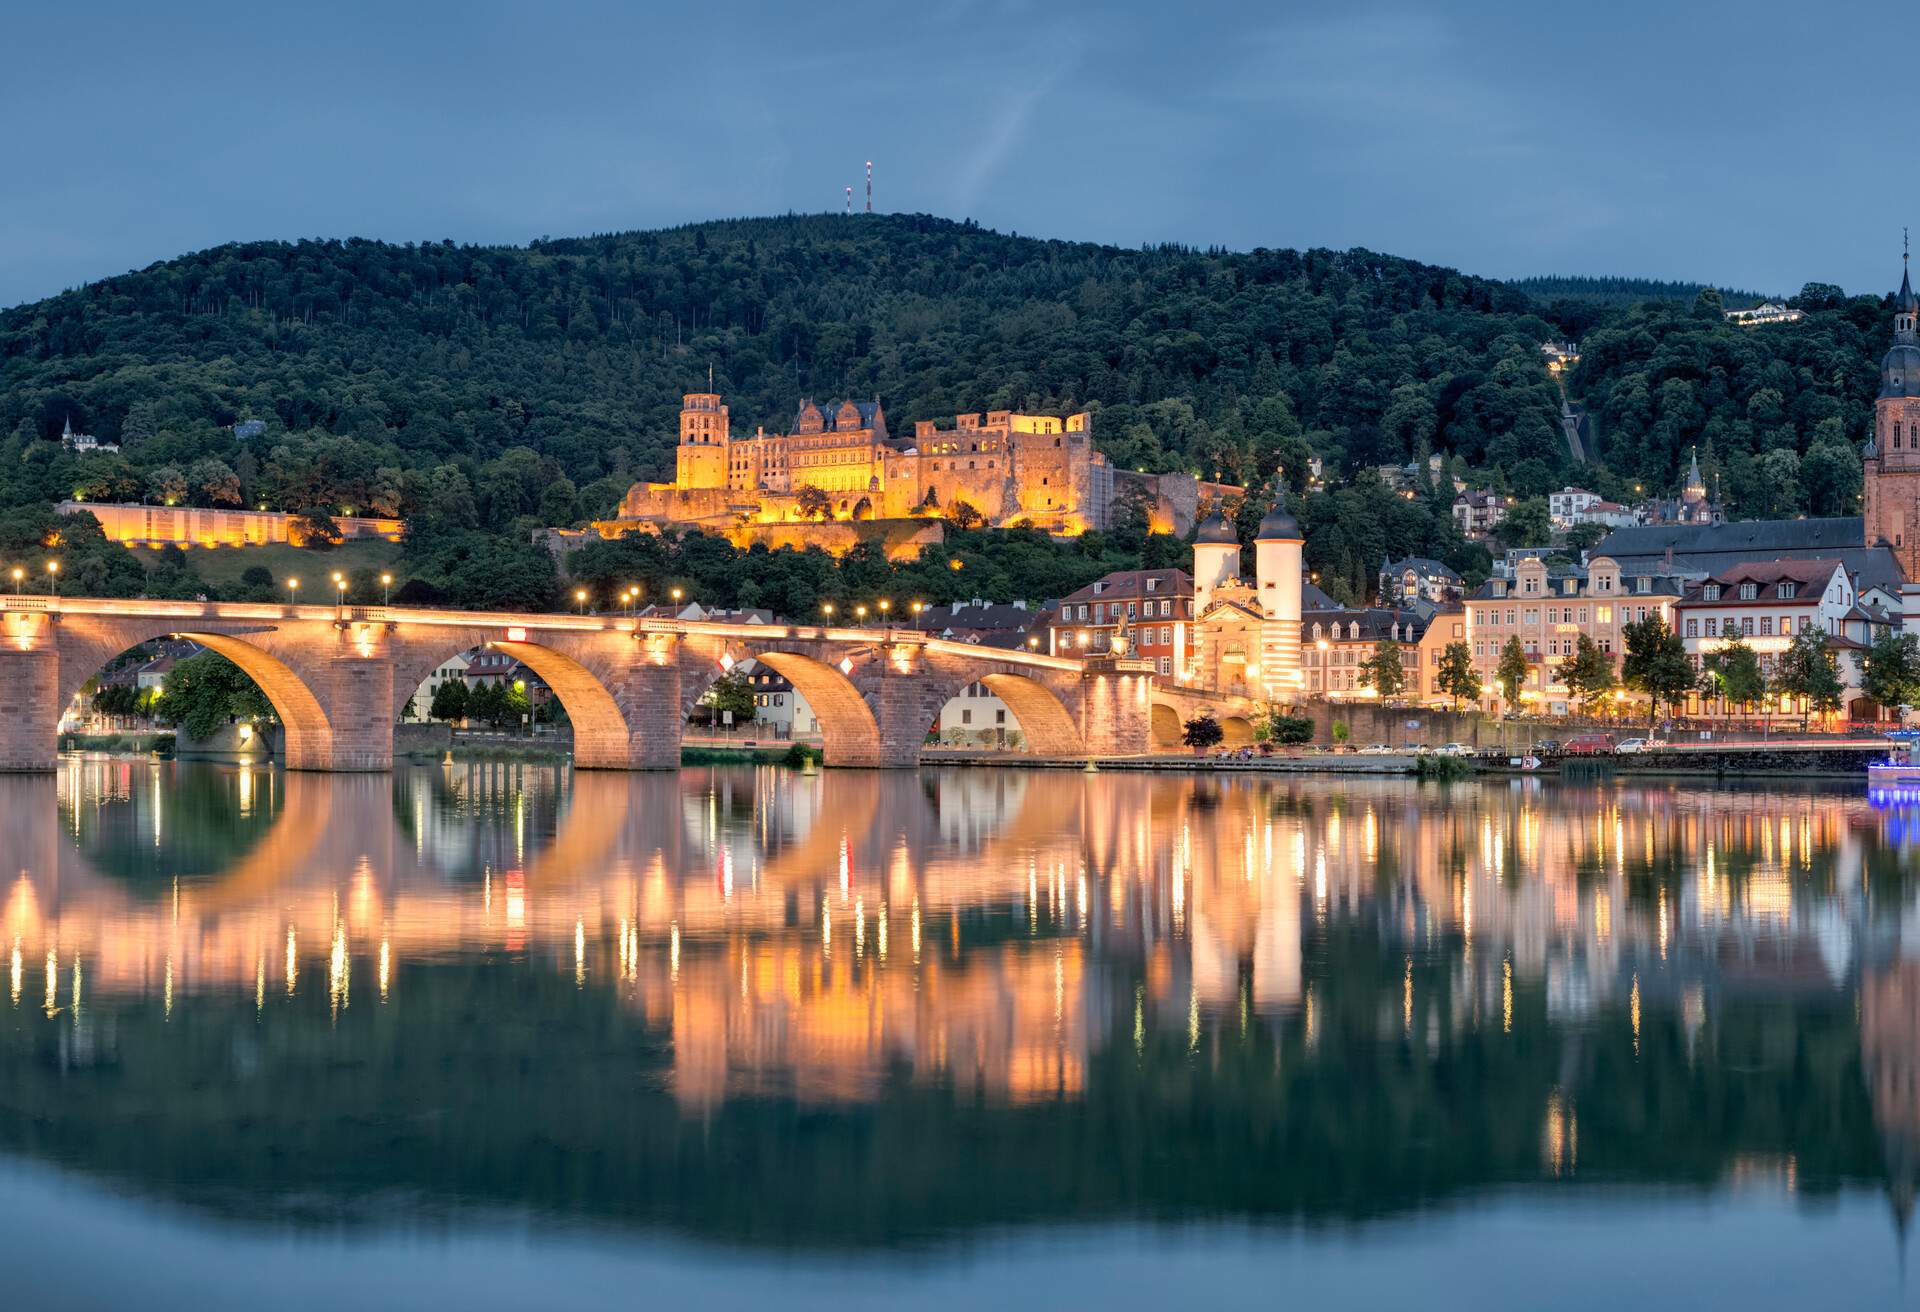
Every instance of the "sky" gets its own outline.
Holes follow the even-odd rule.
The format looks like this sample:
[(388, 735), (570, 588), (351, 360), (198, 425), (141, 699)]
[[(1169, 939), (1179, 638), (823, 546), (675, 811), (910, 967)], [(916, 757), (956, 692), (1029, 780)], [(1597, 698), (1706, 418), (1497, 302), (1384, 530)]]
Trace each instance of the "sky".
[(294, 5), (0, 0), (11, 75), (0, 83), (0, 307), (230, 240), (344, 236), (507, 243), (737, 216), (840, 209), (873, 159), (876, 209), (969, 218), (1002, 231), (1121, 244), (1369, 248), (1502, 278), (1544, 273), (1625, 274), (1788, 295), (1812, 279), (1879, 293), (1898, 282), (1902, 224), (1920, 225), (1920, 170), (1909, 153), (1910, 26), (1893, 6), (1790, 0), (1618, 0), (1598, 5), (1293, 0), (1087, 4), (1074, 0), (917, 0), (837, 5), (721, 0), (668, 4), (410, 0)]

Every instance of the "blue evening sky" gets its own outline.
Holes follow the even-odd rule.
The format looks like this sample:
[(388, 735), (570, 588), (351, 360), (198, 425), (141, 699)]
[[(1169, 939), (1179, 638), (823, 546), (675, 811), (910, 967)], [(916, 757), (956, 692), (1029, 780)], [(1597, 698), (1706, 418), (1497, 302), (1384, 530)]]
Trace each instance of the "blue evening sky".
[(749, 214), (835, 209), (874, 158), (877, 208), (931, 212), (1021, 233), (1124, 243), (1369, 247), (1488, 275), (1618, 272), (1788, 293), (1815, 278), (1873, 292), (1897, 282), (1901, 223), (1920, 218), (1910, 131), (1910, 29), (1897, 7), (1799, 1), (1389, 4), (1358, 0), (1083, 5), (1075, 0), (892, 0), (882, 3), (503, 3), (487, 0), (294, 4), (7, 2), (0, 10), (9, 75), (0, 81), (0, 306), (232, 239), (338, 236), (509, 242)]

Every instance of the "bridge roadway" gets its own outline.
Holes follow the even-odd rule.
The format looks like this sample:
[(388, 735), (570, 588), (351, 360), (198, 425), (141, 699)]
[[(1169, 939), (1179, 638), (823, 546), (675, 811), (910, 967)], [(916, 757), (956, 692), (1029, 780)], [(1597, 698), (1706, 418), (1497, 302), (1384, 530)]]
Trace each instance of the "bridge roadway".
[(191, 639), (233, 660), (263, 689), (284, 727), (288, 769), (383, 772), (392, 766), (394, 725), (408, 698), (431, 672), (455, 655), (487, 645), (509, 654), (539, 674), (562, 702), (573, 725), (576, 768), (675, 769), (686, 716), (716, 678), (751, 657), (784, 676), (805, 696), (819, 720), (827, 765), (912, 767), (943, 705), (970, 683), (980, 682), (1009, 705), (1033, 753), (1053, 756), (1134, 755), (1150, 750), (1152, 662), (1107, 656), (1076, 659), (948, 641), (909, 629), (694, 622), (609, 615), (519, 614), (410, 607), (297, 605), (0, 595), (0, 770), (48, 770), (55, 765), (60, 714), (109, 660), (137, 644), (170, 635)]

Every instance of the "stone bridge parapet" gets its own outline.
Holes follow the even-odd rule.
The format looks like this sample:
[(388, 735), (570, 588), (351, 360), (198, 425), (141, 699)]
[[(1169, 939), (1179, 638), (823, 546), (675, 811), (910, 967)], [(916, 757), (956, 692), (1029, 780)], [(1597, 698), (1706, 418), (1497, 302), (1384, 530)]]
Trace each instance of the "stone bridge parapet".
[(910, 629), (741, 624), (545, 614), (520, 615), (413, 608), (0, 597), (0, 770), (52, 769), (59, 718), (106, 663), (132, 646), (171, 635), (191, 639), (233, 660), (259, 684), (285, 728), (285, 762), (291, 770), (378, 771), (392, 763), (394, 726), (407, 699), (429, 674), (457, 654), (490, 645), (538, 672), (564, 706), (573, 725), (576, 767), (624, 769), (675, 768), (686, 715), (715, 679), (751, 658), (782, 674), (808, 699), (821, 725), (827, 764), (878, 767), (913, 766), (945, 702), (969, 684), (980, 682), (1009, 704), (1035, 753), (1063, 756), (1135, 754), (1149, 749), (1151, 667), (1143, 661), (1068, 658), (942, 640)]

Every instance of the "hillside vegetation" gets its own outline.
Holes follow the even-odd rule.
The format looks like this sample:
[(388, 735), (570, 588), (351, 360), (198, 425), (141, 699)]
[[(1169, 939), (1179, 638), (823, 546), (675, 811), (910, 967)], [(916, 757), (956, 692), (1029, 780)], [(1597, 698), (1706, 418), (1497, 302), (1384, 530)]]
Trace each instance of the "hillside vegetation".
[[(400, 570), (472, 605), (552, 594), (552, 577), (526, 531), (605, 515), (633, 479), (670, 473), (678, 396), (713, 379), (741, 429), (785, 426), (803, 397), (881, 396), (896, 428), (973, 409), (1093, 410), (1096, 443), (1119, 466), (1216, 474), (1255, 490), (1241, 523), (1250, 530), (1279, 476), (1308, 529), (1308, 558), (1335, 596), (1360, 597), (1383, 557), (1419, 551), (1471, 570), (1485, 558), (1452, 532), (1445, 486), (1406, 502), (1358, 471), (1442, 452), (1476, 477), (1532, 497), (1573, 476), (1556, 423), (1562, 395), (1543, 367), (1540, 341), (1574, 334), (1587, 343), (1571, 388), (1595, 413), (1607, 466), (1579, 477), (1616, 497), (1636, 482), (1669, 487), (1695, 441), (1738, 511), (1829, 510), (1851, 497), (1838, 454), (1862, 434), (1885, 323), (1879, 302), (1809, 287), (1803, 323), (1751, 331), (1722, 324), (1715, 293), (1625, 305), (1571, 295), (1544, 304), (1528, 290), (1373, 252), (1138, 250), (1014, 237), (922, 215), (759, 218), (507, 247), (345, 241), (235, 244), (181, 257), (0, 314), (0, 508), (39, 506), (63, 497), (405, 514), (414, 526)], [(124, 444), (121, 455), (67, 453), (55, 440), (64, 423)], [(140, 583), (107, 560), (103, 586), (190, 587), (171, 566)], [(1323, 458), (1333, 492), (1306, 494), (1307, 455)], [(1118, 539), (1079, 550), (1088, 567), (1129, 551)], [(32, 512), (0, 541), (31, 541)], [(243, 441), (228, 426), (250, 418), (265, 432)]]

